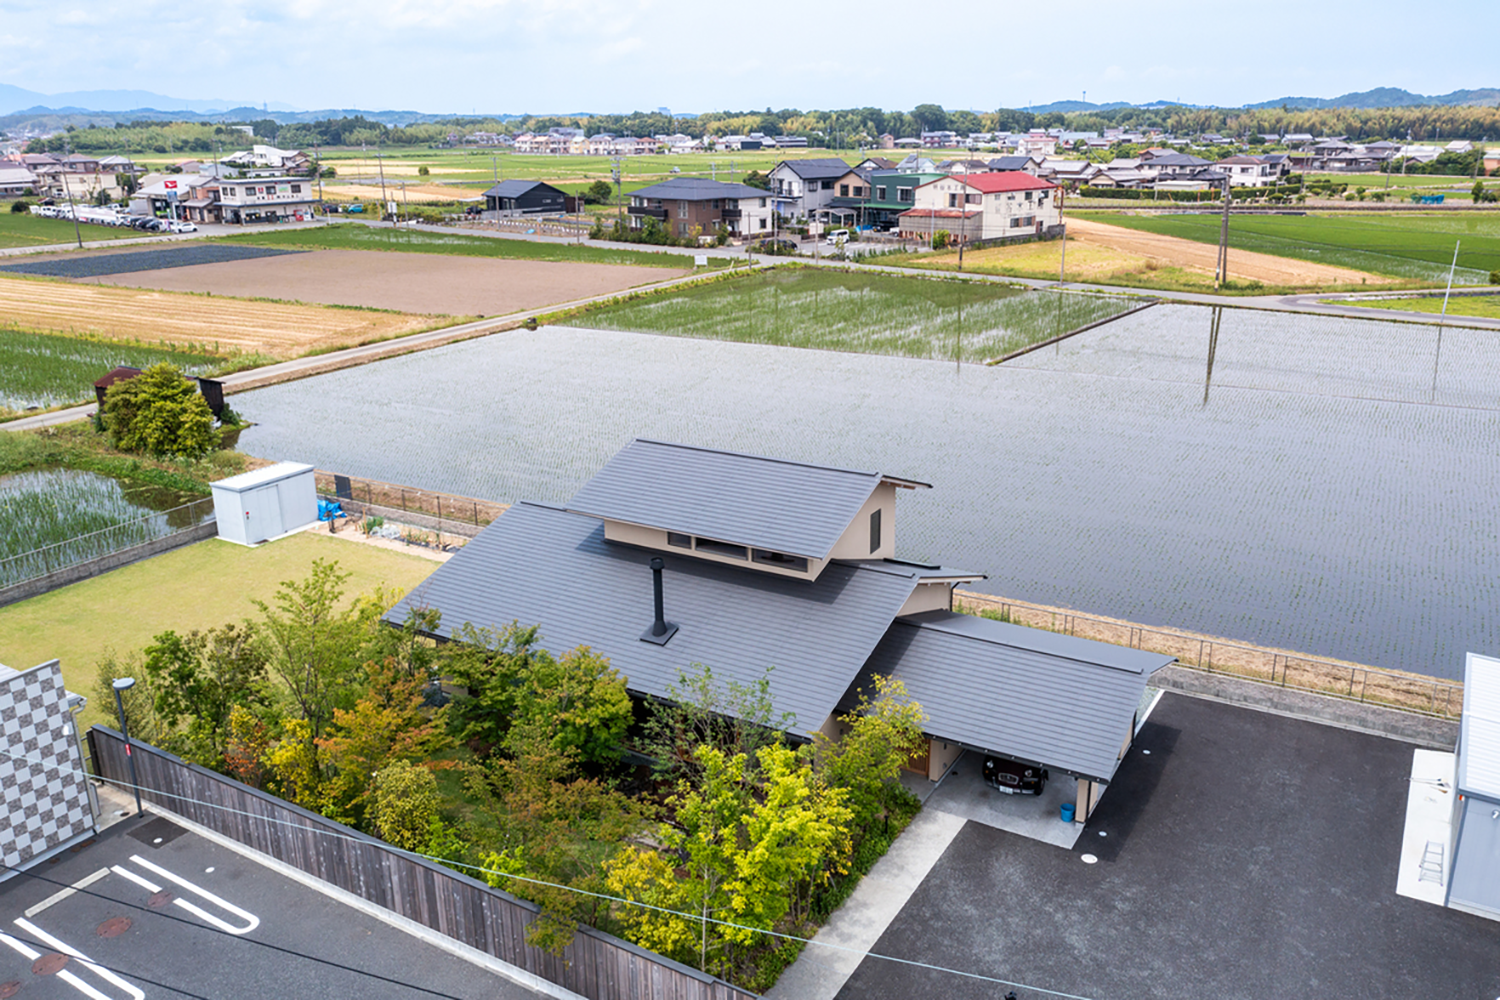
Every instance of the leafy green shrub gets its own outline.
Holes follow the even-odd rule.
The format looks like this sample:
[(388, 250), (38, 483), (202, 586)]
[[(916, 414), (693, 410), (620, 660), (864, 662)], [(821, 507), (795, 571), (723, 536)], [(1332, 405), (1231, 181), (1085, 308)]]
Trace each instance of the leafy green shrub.
[(423, 165), (418, 168), (417, 174), (421, 177), (426, 177), (430, 176), (430, 169), (425, 165)]
[(200, 458), (219, 443), (212, 412), (192, 381), (184, 376), (180, 369), (163, 362), (127, 380), (117, 382), (108, 389), (105, 399), (105, 421), (113, 446), (123, 451), (142, 452), (155, 457)]
[(582, 192), (581, 196), (585, 203), (592, 204), (600, 204), (608, 202), (612, 193), (609, 183), (603, 180), (596, 180)]
[(29, 204), (23, 200), (16, 200), (11, 204), (10, 211), (14, 214), (21, 214), (29, 211)]
[(1500, 270), (1492, 270), (1489, 275), (1489, 283), (1493, 285), (1500, 285)]
[(430, 770), (416, 766), (405, 760), (397, 760), (375, 775), (372, 817), (381, 837), (387, 842), (403, 850), (418, 851), (424, 849), (432, 838), (433, 822), (438, 816), (440, 798), (435, 777)]

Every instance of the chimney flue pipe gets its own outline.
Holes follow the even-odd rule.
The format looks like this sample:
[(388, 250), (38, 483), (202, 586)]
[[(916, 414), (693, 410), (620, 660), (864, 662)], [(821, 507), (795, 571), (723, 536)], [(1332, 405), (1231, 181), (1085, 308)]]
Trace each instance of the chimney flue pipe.
[(640, 638), (645, 641), (664, 646), (678, 630), (678, 626), (666, 620), (664, 614), (663, 581), (664, 559), (654, 556), (650, 561), (653, 578), (654, 620), (651, 626)]

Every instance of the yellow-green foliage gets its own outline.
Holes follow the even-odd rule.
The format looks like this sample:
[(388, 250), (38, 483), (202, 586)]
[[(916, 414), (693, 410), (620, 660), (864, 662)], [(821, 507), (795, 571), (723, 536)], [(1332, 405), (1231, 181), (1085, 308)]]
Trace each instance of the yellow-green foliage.
[(116, 383), (109, 388), (105, 398), (105, 419), (113, 444), (122, 451), (139, 452), (158, 457), (198, 458), (218, 444), (212, 413), (193, 383), (185, 378), (179, 369), (167, 363), (159, 363), (134, 378)]
[(437, 818), (440, 798), (435, 777), (431, 771), (404, 760), (398, 760), (376, 773), (374, 783), (373, 820), (383, 839), (396, 847), (413, 852), (424, 850), (430, 837), (433, 820)]

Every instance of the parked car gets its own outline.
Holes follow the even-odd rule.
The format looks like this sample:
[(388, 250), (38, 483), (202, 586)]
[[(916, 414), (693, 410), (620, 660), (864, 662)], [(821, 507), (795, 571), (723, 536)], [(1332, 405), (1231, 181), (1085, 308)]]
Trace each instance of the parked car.
[(174, 221), (166, 223), (168, 231), (175, 233), (190, 233), (198, 231), (198, 227), (194, 223), (187, 221)]
[(795, 242), (783, 239), (765, 239), (754, 244), (749, 248), (750, 252), (766, 255), (796, 255), (799, 249)]
[(986, 783), (1003, 793), (1041, 795), (1049, 775), (1046, 769), (1004, 758), (986, 757), (983, 766), (983, 776)]
[(353, 204), (348, 206), (345, 210), (347, 213), (356, 214), (361, 214), (364, 212), (364, 208), (363, 204)]
[(848, 229), (840, 229), (830, 231), (825, 235), (825, 246), (836, 247), (841, 246), (848, 242), (850, 234)]

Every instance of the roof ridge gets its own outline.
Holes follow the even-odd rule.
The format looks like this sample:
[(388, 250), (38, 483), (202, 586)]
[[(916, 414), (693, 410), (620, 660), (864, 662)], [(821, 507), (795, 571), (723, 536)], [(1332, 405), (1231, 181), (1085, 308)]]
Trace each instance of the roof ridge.
[[(951, 611), (942, 613), (952, 616), (938, 621), (921, 620), (918, 615), (935, 613), (923, 612), (916, 615), (897, 617), (894, 622), (914, 628), (924, 628), (995, 645), (1030, 650), (1085, 665), (1117, 670), (1127, 673), (1146, 674), (1144, 669), (1132, 669), (1118, 665), (1080, 658), (1076, 656), (1044, 649), (1034, 646), (1010, 642), (945, 626), (955, 620), (973, 619), (990, 622), (992, 626), (1014, 629), (1027, 629), (1031, 627), (1012, 622), (1006, 622)], [(1063, 639), (1077, 639), (1073, 636), (1048, 632), (1048, 634)], [(1099, 642), (1098, 640), (1078, 639), (1082, 642)], [(1125, 647), (1130, 653), (1138, 651)], [(1099, 643), (1103, 645), (1115, 645), (1108, 643)]]
[(648, 444), (751, 459), (782, 465), (863, 476), (899, 479), (906, 482), (918, 482), (904, 477), (890, 476), (884, 473), (831, 466), (717, 448), (648, 438), (636, 437), (631, 441)]

